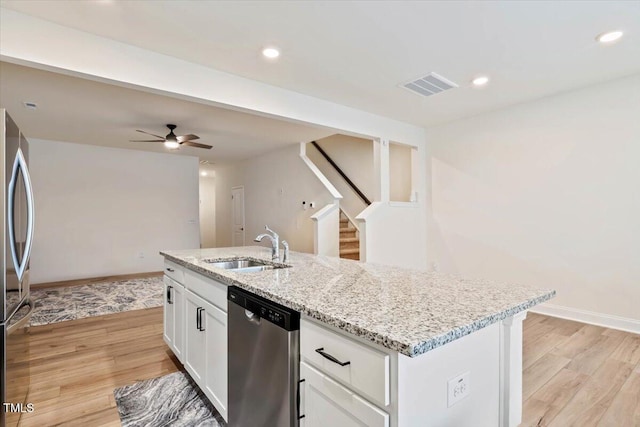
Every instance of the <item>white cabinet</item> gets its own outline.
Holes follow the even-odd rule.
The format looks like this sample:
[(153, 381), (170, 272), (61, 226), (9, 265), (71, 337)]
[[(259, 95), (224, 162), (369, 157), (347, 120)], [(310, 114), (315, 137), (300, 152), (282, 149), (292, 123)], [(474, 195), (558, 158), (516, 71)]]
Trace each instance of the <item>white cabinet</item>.
[(167, 276), (164, 276), (163, 280), (164, 284), (164, 332), (163, 334), (164, 340), (174, 353), (179, 360), (183, 363), (184, 349), (184, 286)]
[(227, 313), (187, 289), (185, 293), (186, 343), (186, 356), (185, 367), (194, 380), (224, 418), (227, 419), (227, 322)]
[(184, 285), (185, 282), (184, 277), (184, 271), (182, 267), (177, 264), (167, 260), (165, 260), (164, 265), (165, 269), (164, 270), (164, 274), (172, 279), (177, 282)]
[(164, 293), (164, 340), (184, 366), (196, 383), (226, 420), (227, 416), (227, 329), (226, 296), (227, 286), (219, 282), (183, 268), (177, 264), (165, 260)]
[(206, 363), (205, 354), (205, 329), (201, 327), (202, 312), (206, 303), (203, 299), (186, 289), (185, 296), (185, 343), (186, 359), (184, 364), (186, 369), (194, 380), (201, 388), (204, 383), (204, 379)]
[(301, 414), (305, 416), (301, 419), (300, 427), (324, 427), (329, 426), (352, 427), (389, 427), (389, 415), (371, 404), (353, 392), (334, 381), (320, 371), (302, 361), (300, 368), (300, 376), (303, 380), (301, 395)]
[(366, 345), (361, 344), (347, 337), (334, 332), (309, 320), (301, 319), (300, 348), (301, 358), (316, 367), (323, 372), (338, 380), (380, 406), (387, 406), (390, 402), (390, 359), (389, 355)]
[(204, 324), (206, 339), (206, 356), (207, 364), (205, 374), (205, 393), (213, 403), (226, 420), (227, 418), (227, 389), (228, 385), (227, 346), (227, 314), (216, 307), (208, 304), (203, 314)]
[(375, 405), (387, 406), (390, 402), (390, 356), (369, 346), (364, 345), (306, 319), (302, 319), (300, 330), (300, 375), (302, 387), (301, 402), (301, 412), (304, 416), (301, 421), (301, 427), (337, 426), (346, 427), (357, 426), (386, 427), (390, 426), (390, 415)]

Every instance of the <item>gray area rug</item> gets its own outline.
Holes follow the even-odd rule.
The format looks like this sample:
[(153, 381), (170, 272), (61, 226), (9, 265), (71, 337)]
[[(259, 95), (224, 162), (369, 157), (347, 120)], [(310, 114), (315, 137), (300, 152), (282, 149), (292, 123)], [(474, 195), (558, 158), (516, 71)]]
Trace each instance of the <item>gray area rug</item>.
[(114, 394), (121, 421), (123, 427), (171, 426), (180, 427), (222, 427), (227, 426), (222, 417), (215, 409), (190, 377), (185, 372), (177, 372), (171, 374), (115, 389)]
[(116, 313), (133, 310), (163, 306), (163, 287), (162, 276), (149, 278), (133, 279), (99, 283), (86, 285), (44, 289), (31, 288), (31, 297), (35, 304), (30, 325), (35, 326), (44, 325), (63, 321)]

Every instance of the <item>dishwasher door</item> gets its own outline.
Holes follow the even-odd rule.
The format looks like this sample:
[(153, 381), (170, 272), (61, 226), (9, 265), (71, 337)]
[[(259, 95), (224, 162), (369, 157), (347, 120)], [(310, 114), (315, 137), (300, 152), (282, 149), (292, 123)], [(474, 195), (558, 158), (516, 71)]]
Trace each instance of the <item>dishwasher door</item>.
[(228, 329), (228, 423), (229, 427), (291, 427), (298, 426), (299, 349), (299, 313), (231, 286), (228, 295), (229, 302), (228, 307), (229, 322)]

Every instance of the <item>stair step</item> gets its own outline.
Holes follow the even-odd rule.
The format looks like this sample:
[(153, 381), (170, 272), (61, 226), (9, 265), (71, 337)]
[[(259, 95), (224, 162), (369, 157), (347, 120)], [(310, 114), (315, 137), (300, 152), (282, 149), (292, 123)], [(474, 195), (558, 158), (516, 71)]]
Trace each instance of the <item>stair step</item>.
[(359, 238), (357, 237), (340, 237), (339, 241), (341, 242), (339, 243), (344, 243), (359, 242)]
[(357, 230), (354, 228), (340, 228), (340, 232), (341, 234), (348, 233), (355, 233)]
[(339, 252), (342, 257), (342, 255), (351, 254), (359, 254), (360, 251), (359, 248), (341, 248)]
[(344, 249), (353, 249), (358, 248), (359, 250), (359, 238), (354, 236), (355, 237), (341, 237), (339, 240), (339, 247), (341, 250)]
[(339, 246), (340, 250), (347, 249), (359, 249), (359, 242), (357, 241), (353, 242), (340, 242)]
[(348, 254), (342, 255), (341, 253), (340, 257), (344, 259), (348, 259), (360, 261), (359, 254), (353, 254)]

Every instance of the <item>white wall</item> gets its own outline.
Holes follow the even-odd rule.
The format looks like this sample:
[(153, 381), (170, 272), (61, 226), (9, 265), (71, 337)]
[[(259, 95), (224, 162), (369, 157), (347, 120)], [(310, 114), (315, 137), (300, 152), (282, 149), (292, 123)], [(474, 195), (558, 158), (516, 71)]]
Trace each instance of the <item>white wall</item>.
[(640, 321), (640, 75), (625, 78), (428, 129), (428, 140), (432, 143), (433, 219), (431, 224), (432, 250), (440, 269), (460, 274), (557, 289), (558, 295), (550, 304), (567, 308), (564, 312), (577, 316), (595, 313), (604, 314), (601, 319), (618, 322), (613, 316)]
[(427, 255), (426, 248), (419, 239), (423, 236), (426, 225), (424, 210), (417, 204), (411, 204), (407, 203), (402, 206), (392, 206), (387, 202), (374, 202), (357, 217), (360, 229), (360, 259), (369, 262), (391, 265), (423, 270), (427, 269)]
[[(281, 238), (288, 241), (291, 250), (313, 253), (314, 247), (313, 235), (314, 231), (313, 222), (310, 217), (320, 209), (334, 200), (332, 196), (300, 158), (298, 144), (232, 165), (216, 167), (216, 234), (218, 247), (231, 246), (231, 187), (244, 185), (246, 245), (254, 245), (253, 240), (257, 235), (264, 232), (264, 225), (268, 224), (274, 231), (278, 232)], [(317, 208), (303, 210), (301, 201), (315, 202)]]
[[(3, 8), (0, 14), (0, 56), (3, 61), (74, 75), (114, 84), (168, 94), (178, 97), (285, 119), (345, 130), (350, 133), (388, 138), (399, 142), (424, 145), (425, 132), (423, 128), (342, 105), (238, 76), (60, 25), (11, 10)], [(42, 40), (55, 40), (57, 43), (43, 43)]]
[[(36, 219), (33, 252), (31, 263), (31, 279), (34, 284), (54, 281), (163, 270), (163, 261), (157, 251), (165, 249), (197, 248), (199, 243), (198, 206), (198, 158), (41, 140), (30, 140), (30, 167), (35, 197)], [(145, 258), (138, 258), (141, 251)]]
[[(376, 189), (374, 166), (374, 141), (345, 135), (337, 134), (316, 141), (321, 147), (365, 195), (370, 201), (375, 201)], [(411, 158), (411, 147), (403, 144), (391, 143), (389, 147), (389, 170), (390, 180), (389, 184), (390, 200), (397, 201), (409, 201), (411, 194), (411, 175), (412, 171)], [(343, 196), (340, 207), (353, 217), (357, 216), (367, 206), (323, 156), (311, 144), (307, 144), (307, 155)]]
[[(318, 144), (332, 159), (365, 195), (369, 200), (373, 201), (375, 194), (373, 147), (373, 141), (344, 135), (337, 134), (318, 140)], [(344, 197), (340, 202), (340, 206), (352, 219), (368, 206), (365, 203), (312, 144), (307, 144), (306, 153), (309, 158)]]
[[(425, 148), (425, 130), (420, 127), (292, 91), (237, 76), (196, 64), (53, 23), (3, 8), (0, 17), (0, 58), (5, 61), (153, 92), (209, 104), (231, 108), (277, 118), (327, 127), (350, 134), (396, 141)], [(403, 240), (404, 247), (416, 248), (412, 253), (417, 257), (426, 252), (427, 239), (425, 221), (421, 221), (415, 228), (410, 241)], [(428, 201), (424, 197), (428, 192), (425, 160), (414, 173), (418, 177), (417, 192), (423, 218), (427, 216)], [(217, 245), (223, 247), (226, 236), (222, 238), (218, 226)], [(57, 40), (54, 44), (41, 42), (43, 40)], [(222, 215), (218, 209), (217, 216)], [(218, 200), (222, 195), (218, 192)]]
[(199, 181), (199, 192), (200, 202), (199, 206), (200, 222), (200, 247), (207, 248), (216, 247), (216, 224), (215, 215), (216, 211), (215, 202), (215, 177), (213, 172), (207, 172), (206, 176), (200, 176)]
[(412, 180), (412, 147), (406, 145), (394, 143), (390, 143), (389, 148), (389, 173), (390, 177), (389, 188), (389, 196), (391, 201), (398, 201), (407, 202), (411, 200)]

